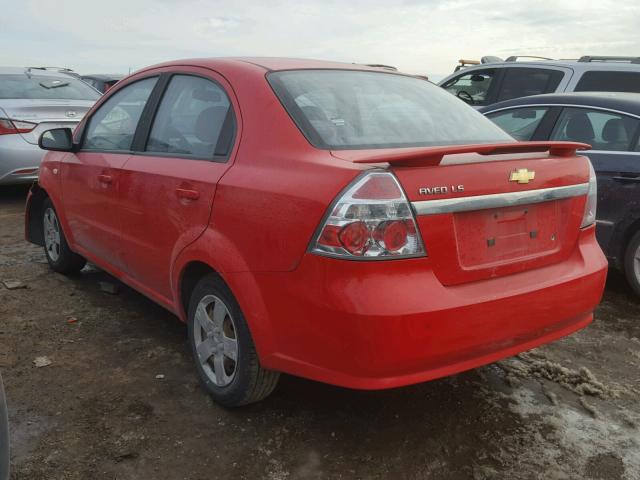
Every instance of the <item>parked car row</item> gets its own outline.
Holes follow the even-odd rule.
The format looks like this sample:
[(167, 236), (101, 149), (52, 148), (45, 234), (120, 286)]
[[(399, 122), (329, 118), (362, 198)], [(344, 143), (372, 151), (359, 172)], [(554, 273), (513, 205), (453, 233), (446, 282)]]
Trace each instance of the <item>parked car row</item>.
[[(590, 73), (640, 74), (633, 59), (625, 64), (582, 59), (562, 66), (543, 59), (530, 68), (516, 59), (463, 67), (439, 88), (425, 80), (387, 67), (288, 59), (209, 59), (167, 63), (144, 69), (118, 82), (103, 96), (84, 83), (94, 96), (73, 125), (32, 116), (33, 129), (19, 133), (48, 151), (26, 205), (26, 239), (43, 246), (50, 267), (61, 273), (77, 272), (90, 260), (185, 320), (197, 370), (204, 386), (219, 403), (233, 407), (261, 400), (275, 388), (280, 371), (351, 388), (376, 389), (412, 384), (482, 365), (570, 334), (590, 323), (603, 291), (607, 262), (596, 240), (633, 281), (640, 279), (640, 244), (635, 167), (622, 166), (606, 155), (633, 156), (638, 149), (639, 112), (634, 94), (564, 94), (492, 104), (480, 113), (448, 93), (476, 106), (551, 88), (574, 89)], [(20, 71), (25, 85), (50, 93), (77, 86), (54, 70)], [(5, 118), (16, 131), (30, 119), (13, 109)], [(602, 207), (596, 235), (597, 184)], [(526, 305), (514, 322), (514, 305)], [(470, 89), (487, 80), (487, 89)], [(44, 109), (52, 100), (34, 102)], [(626, 211), (616, 203), (625, 198)]]

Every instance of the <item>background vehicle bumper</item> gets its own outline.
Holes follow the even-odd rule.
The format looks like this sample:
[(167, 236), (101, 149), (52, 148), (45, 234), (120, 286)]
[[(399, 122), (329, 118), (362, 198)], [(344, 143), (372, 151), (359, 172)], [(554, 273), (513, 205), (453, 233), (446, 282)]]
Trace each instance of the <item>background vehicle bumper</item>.
[(27, 183), (31, 183), (38, 178), (38, 169), (43, 157), (46, 152), (42, 150), (36, 145), (31, 144), (27, 142), (19, 135), (4, 135), (0, 137), (0, 185)]
[(429, 258), (378, 262), (346, 261), (307, 255), (296, 270), (288, 273), (234, 274), (233, 284), (250, 274), (255, 279), (261, 300), (249, 301), (250, 309), (239, 297), (259, 345), (261, 331), (267, 328), (274, 332), (273, 347), (261, 350), (261, 361), (265, 367), (333, 384), (360, 389), (383, 389), (426, 381), (483, 365), (557, 339), (585, 326), (592, 321), (592, 311), (601, 299), (606, 277), (607, 263), (595, 239), (594, 227), (581, 231), (578, 244), (570, 258), (557, 264), (516, 274), (449, 287), (443, 286), (429, 267)]

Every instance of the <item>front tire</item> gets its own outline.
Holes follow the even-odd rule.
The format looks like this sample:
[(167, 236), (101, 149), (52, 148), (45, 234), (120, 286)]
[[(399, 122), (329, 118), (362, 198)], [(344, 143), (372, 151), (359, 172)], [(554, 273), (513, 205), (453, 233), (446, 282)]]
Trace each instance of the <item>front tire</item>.
[(78, 272), (85, 266), (86, 260), (81, 256), (72, 251), (69, 247), (54, 207), (50, 199), (48, 198), (43, 202), (42, 215), (44, 249), (47, 260), (51, 268), (58, 273), (67, 274)]
[(248, 325), (234, 296), (224, 282), (217, 275), (209, 274), (201, 279), (194, 288), (189, 304), (188, 319), (188, 329), (189, 341), (198, 373), (204, 386), (216, 402), (226, 407), (236, 407), (260, 401), (269, 395), (277, 385), (280, 373), (262, 369)]

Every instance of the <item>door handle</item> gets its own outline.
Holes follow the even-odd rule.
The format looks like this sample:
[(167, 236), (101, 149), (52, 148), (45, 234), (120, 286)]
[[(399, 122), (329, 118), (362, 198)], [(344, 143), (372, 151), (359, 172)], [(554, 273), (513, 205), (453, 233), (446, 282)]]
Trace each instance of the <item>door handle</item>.
[(176, 188), (176, 195), (180, 198), (182, 198), (192, 200), (196, 200), (198, 199), (200, 195), (198, 191), (189, 189)]
[(640, 183), (640, 176), (613, 176), (612, 179), (619, 182), (624, 183)]
[(111, 184), (113, 181), (113, 179), (111, 175), (103, 174), (99, 174), (98, 176), (98, 180), (102, 183), (107, 184)]

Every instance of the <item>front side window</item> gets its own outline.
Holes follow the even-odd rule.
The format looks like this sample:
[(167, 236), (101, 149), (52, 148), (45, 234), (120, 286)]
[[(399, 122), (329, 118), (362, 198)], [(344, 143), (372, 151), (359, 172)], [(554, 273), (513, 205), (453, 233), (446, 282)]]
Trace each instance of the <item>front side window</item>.
[(527, 141), (531, 139), (541, 121), (548, 110), (546, 107), (526, 107), (507, 110), (489, 114), (486, 116), (497, 125), (516, 139), (522, 141)]
[(640, 125), (640, 120), (616, 113), (598, 110), (592, 110), (585, 108), (565, 108), (558, 119), (551, 135), (551, 140), (561, 140), (576, 141), (590, 144), (594, 150), (617, 151), (630, 151), (630, 144)]
[(106, 151), (130, 151), (137, 125), (147, 101), (157, 81), (157, 76), (138, 81), (123, 88), (105, 101), (89, 120), (82, 149)]
[(166, 153), (210, 159), (217, 155), (226, 156), (229, 142), (224, 145), (218, 145), (227, 115), (232, 115), (230, 102), (224, 90), (214, 82), (200, 77), (185, 75), (175, 75), (171, 79), (158, 109), (145, 150), (149, 152)]
[(563, 73), (558, 70), (535, 68), (506, 68), (502, 83), (499, 90), (497, 101), (501, 101), (516, 98), (554, 92), (558, 86), (563, 77)]
[(349, 148), (383, 148), (505, 142), (514, 141), (511, 137), (479, 113), (455, 98), (442, 89), (424, 80), (399, 74), (343, 70), (298, 70), (275, 72), (268, 75), (268, 80), (286, 109), (307, 139), (318, 148), (342, 149)]
[(0, 74), (0, 99), (43, 99), (80, 100), (95, 101), (100, 98), (100, 94), (82, 81), (73, 77), (66, 75), (40, 75), (27, 71), (23, 74)]
[(484, 70), (476, 70), (457, 77), (449, 81), (441, 87), (445, 90), (472, 105), (485, 105), (489, 90), (494, 80), (496, 73), (496, 69), (488, 69)]
[(584, 73), (575, 87), (575, 91), (592, 91), (615, 92), (625, 92), (640, 93), (640, 72), (614, 71), (589, 71)]

